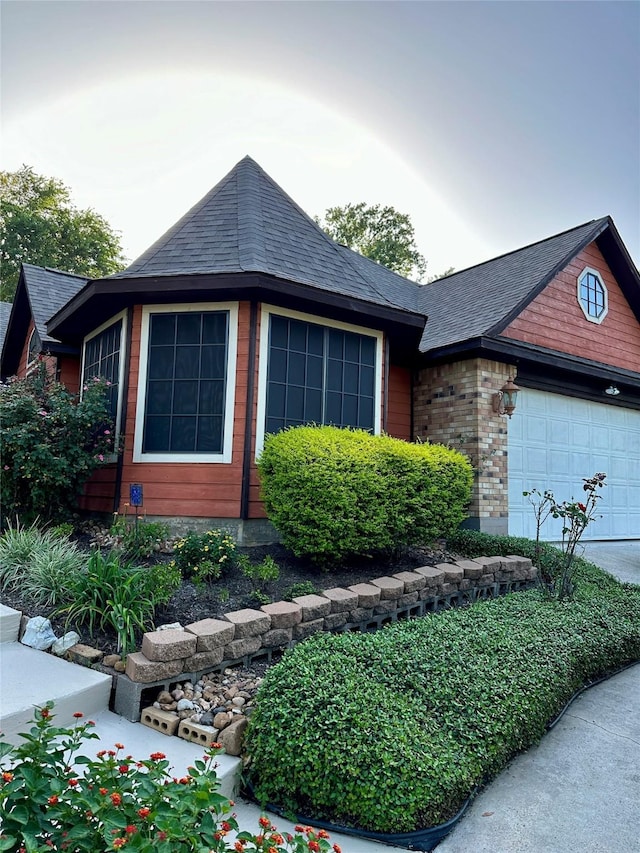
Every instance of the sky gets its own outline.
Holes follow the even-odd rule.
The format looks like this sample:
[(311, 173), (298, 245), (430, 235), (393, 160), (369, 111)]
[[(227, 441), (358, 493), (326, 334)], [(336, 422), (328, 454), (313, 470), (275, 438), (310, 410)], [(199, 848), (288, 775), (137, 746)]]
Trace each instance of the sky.
[(68, 185), (76, 206), (94, 208), (119, 232), (129, 261), (137, 257), (248, 153), (309, 215), (322, 215), (328, 207), (361, 201), (392, 206), (411, 217), (419, 249), (428, 260), (427, 275), (464, 268), (605, 215), (611, 215), (636, 265), (640, 264), (640, 3), (593, 0), (449, 0), (437, 2), (323, 0), (179, 0), (0, 0), (2, 169), (14, 170), (25, 164)]

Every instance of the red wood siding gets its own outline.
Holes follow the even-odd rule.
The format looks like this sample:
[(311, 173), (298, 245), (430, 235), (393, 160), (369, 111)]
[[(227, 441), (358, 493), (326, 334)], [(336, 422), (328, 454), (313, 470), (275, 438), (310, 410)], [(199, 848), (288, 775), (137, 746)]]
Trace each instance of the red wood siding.
[[(633, 371), (640, 371), (640, 324), (631, 309), (596, 244), (592, 243), (573, 259), (521, 313), (502, 334), (507, 337)], [(600, 325), (587, 321), (577, 301), (577, 279), (586, 266), (599, 272), (608, 290), (608, 313)]]
[(17, 377), (22, 378), (26, 377), (28, 357), (28, 346), (32, 331), (35, 327), (33, 319), (30, 322), (25, 341), (24, 342), (16, 374)]
[(411, 430), (411, 377), (409, 369), (390, 365), (389, 372), (388, 404), (387, 411), (387, 431), (390, 436), (408, 441), (412, 441)]
[(72, 393), (77, 394), (79, 391), (79, 382), (80, 362), (79, 358), (70, 356), (59, 356), (58, 361), (59, 381)]
[(130, 483), (142, 483), (144, 488), (144, 511), (149, 515), (217, 518), (238, 518), (240, 514), (243, 445), (245, 420), (249, 329), (249, 303), (243, 302), (239, 305), (236, 389), (234, 413), (232, 463), (169, 463), (133, 462), (133, 449), (139, 374), (139, 363), (141, 336), (142, 306), (136, 306), (134, 310), (130, 360), (130, 374), (128, 394), (122, 485), (119, 508), (122, 512), (129, 497)]
[(96, 469), (86, 484), (83, 494), (79, 500), (79, 506), (81, 510), (104, 513), (112, 513), (114, 509), (115, 486), (117, 471), (116, 463)]

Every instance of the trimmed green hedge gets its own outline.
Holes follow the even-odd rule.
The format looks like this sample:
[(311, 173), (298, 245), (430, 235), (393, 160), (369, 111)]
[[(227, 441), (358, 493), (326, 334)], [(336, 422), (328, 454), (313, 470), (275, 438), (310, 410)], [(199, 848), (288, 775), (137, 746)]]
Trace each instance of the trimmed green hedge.
[(269, 669), (259, 692), (245, 745), (251, 759), (249, 775), (259, 801), (278, 803), (294, 813), (381, 832), (407, 832), (439, 824), (457, 812), (472, 790), (499, 772), (516, 753), (539, 741), (548, 723), (582, 684), (640, 657), (640, 588), (621, 584), (592, 565), (579, 561), (580, 586), (574, 601), (545, 601), (536, 589), (411, 621), (398, 623), (373, 634), (316, 635), (288, 652), (281, 663)]
[(424, 544), (453, 532), (466, 516), (465, 508), (471, 497), (472, 467), (464, 455), (439, 445), (411, 444), (386, 436), (374, 436), (364, 431), (302, 425), (268, 436), (258, 464), (263, 498), (268, 517), (281, 535), (283, 544), (299, 556), (306, 556), (320, 564), (328, 565), (350, 556), (362, 556), (415, 544)]

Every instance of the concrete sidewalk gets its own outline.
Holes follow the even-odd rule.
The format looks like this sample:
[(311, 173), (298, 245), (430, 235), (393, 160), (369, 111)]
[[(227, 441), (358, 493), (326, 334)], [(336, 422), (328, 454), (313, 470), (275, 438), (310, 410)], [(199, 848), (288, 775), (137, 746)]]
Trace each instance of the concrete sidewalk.
[(640, 663), (586, 691), (577, 698), (556, 726), (543, 739), (538, 746), (519, 756), (479, 795), (461, 822), (437, 848), (437, 853), (640, 853)]

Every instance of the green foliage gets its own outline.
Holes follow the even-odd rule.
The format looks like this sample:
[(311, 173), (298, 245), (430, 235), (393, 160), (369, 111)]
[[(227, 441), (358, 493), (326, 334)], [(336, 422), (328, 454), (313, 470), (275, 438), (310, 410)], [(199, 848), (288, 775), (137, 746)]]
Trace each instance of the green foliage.
[(115, 272), (124, 266), (119, 236), (100, 215), (90, 209), (79, 210), (72, 202), (69, 189), (59, 180), (36, 174), (31, 167), (24, 166), (16, 172), (0, 171), (0, 263), (2, 274), (0, 289), (0, 301), (12, 301), (18, 281), (20, 263), (26, 262), (95, 278)]
[[(52, 850), (64, 850), (68, 853), (109, 853), (124, 847), (144, 853), (229, 853), (239, 848), (225, 839), (229, 832), (239, 830), (230, 801), (220, 794), (215, 768), (220, 746), (215, 744), (205, 751), (204, 757), (195, 759), (183, 778), (175, 778), (165, 754), (156, 751), (146, 759), (136, 760), (126, 753), (122, 744), (98, 751), (94, 758), (81, 751), (86, 741), (97, 738), (91, 722), (81, 723), (82, 713), (74, 714), (79, 721), (74, 728), (54, 726), (51, 701), (35, 712), (33, 725), (17, 747), (0, 740), (0, 755), (3, 773), (0, 779), (0, 851), (22, 850), (37, 853)], [(256, 853), (327, 853), (330, 849), (327, 833), (305, 829), (286, 839), (276, 831), (267, 816), (259, 818), (258, 836), (248, 831), (237, 834), (243, 850)]]
[(266, 511), (282, 538), (283, 544), (299, 556), (306, 556), (321, 565), (330, 565), (352, 555), (364, 556), (379, 552), (390, 552), (406, 545), (427, 544), (455, 529), (465, 516), (465, 508), (470, 498), (472, 478), (471, 465), (462, 454), (440, 445), (411, 444), (386, 436), (374, 436), (362, 430), (350, 430), (331, 427), (300, 426), (267, 437), (258, 465)]
[(70, 588), (70, 604), (57, 611), (65, 615), (68, 622), (87, 626), (92, 637), (96, 629), (104, 630), (110, 628), (118, 634), (119, 644), (125, 654), (135, 646), (136, 631), (143, 632), (153, 625), (153, 618), (156, 601), (153, 587), (146, 569), (121, 563), (119, 552), (113, 551), (105, 557), (99, 549), (95, 549), (90, 555), (85, 571), (79, 574)]
[(65, 387), (48, 376), (45, 363), (41, 362), (36, 370), (27, 377), (0, 386), (2, 466), (0, 472), (0, 499), (3, 519), (19, 517), (27, 523), (39, 518), (44, 522), (68, 518), (76, 507), (78, 497), (90, 476), (114, 450), (104, 381), (97, 378), (89, 384), (79, 402)]
[(319, 591), (313, 583), (309, 581), (295, 582), (283, 592), (283, 600), (288, 601), (293, 601), (294, 598), (313, 594), (318, 594)]
[(251, 596), (257, 605), (263, 605), (271, 602), (271, 597), (268, 591), (271, 584), (279, 578), (280, 571), (278, 566), (274, 559), (268, 555), (259, 563), (252, 563), (246, 555), (240, 555), (237, 559), (238, 566), (243, 574), (251, 581), (253, 588)]
[(26, 527), (18, 522), (14, 525), (10, 524), (0, 538), (0, 589), (25, 591), (37, 605), (55, 606), (68, 601), (73, 583), (83, 568), (84, 560), (76, 545), (56, 529), (40, 529), (36, 523)]
[(109, 532), (116, 546), (122, 550), (125, 558), (133, 561), (148, 558), (162, 547), (169, 537), (169, 524), (162, 522), (150, 522), (140, 519), (136, 521), (130, 517), (116, 515)]
[(554, 577), (562, 570), (563, 556), (560, 549), (548, 543), (542, 542), (537, 543), (525, 537), (495, 535), (473, 530), (459, 529), (447, 538), (447, 546), (449, 551), (471, 558), (478, 556), (500, 556), (517, 555), (529, 558), (545, 576)]
[(69, 538), (73, 534), (74, 530), (74, 525), (69, 522), (63, 522), (50, 528), (53, 535), (59, 538)]
[(175, 543), (174, 562), (185, 578), (191, 577), (197, 583), (203, 583), (220, 578), (225, 570), (231, 567), (237, 560), (235, 543), (230, 534), (220, 530), (210, 530), (203, 533), (190, 531)]
[(250, 779), (261, 802), (276, 802), (297, 813), (382, 832), (407, 832), (444, 822), (457, 812), (472, 790), (502, 770), (513, 755), (539, 741), (548, 723), (581, 685), (640, 657), (640, 587), (624, 586), (593, 566), (578, 559), (580, 583), (573, 601), (547, 600), (535, 589), (414, 620), (401, 622), (372, 634), (316, 635), (287, 652), (281, 662), (267, 671), (250, 721), (245, 747), (250, 757)]
[(403, 276), (420, 282), (426, 271), (427, 262), (417, 248), (414, 228), (408, 215), (399, 212), (390, 206), (370, 205), (361, 202), (348, 204), (342, 207), (333, 207), (326, 210), (324, 223), (316, 218), (317, 222), (332, 239), (352, 249), (374, 261)]

